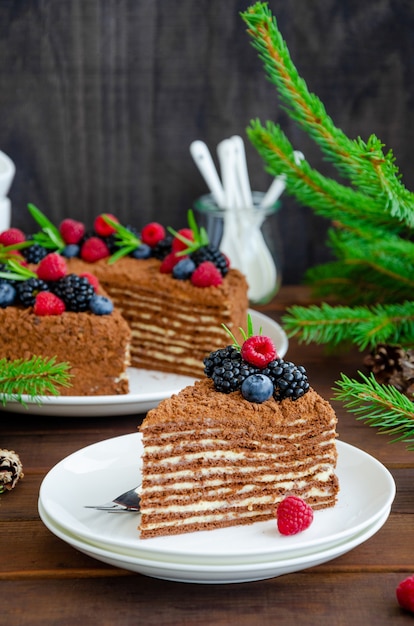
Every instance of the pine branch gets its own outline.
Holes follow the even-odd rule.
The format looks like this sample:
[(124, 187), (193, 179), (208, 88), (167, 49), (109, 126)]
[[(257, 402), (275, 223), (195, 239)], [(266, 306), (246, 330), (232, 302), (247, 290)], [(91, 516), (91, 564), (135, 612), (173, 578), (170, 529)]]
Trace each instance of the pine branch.
[(400, 304), (377, 305), (370, 308), (362, 307), (331, 306), (325, 303), (319, 306), (314, 305), (306, 307), (298, 306), (290, 307), (282, 319), (285, 329), (290, 337), (295, 336), (301, 341), (306, 343), (315, 342), (319, 344), (330, 344), (335, 346), (343, 342), (355, 344), (361, 350), (374, 347), (379, 343), (386, 343), (396, 345), (412, 345), (412, 339), (414, 335), (414, 302), (405, 302)]
[(59, 386), (66, 387), (70, 386), (69, 363), (56, 363), (56, 358), (47, 359), (37, 356), (27, 360), (21, 359), (10, 361), (4, 358), (0, 360), (0, 392), (2, 396), (1, 400), (4, 406), (9, 401), (17, 401), (21, 403), (25, 406), (23, 395), (31, 396), (34, 401), (40, 403), (40, 396), (49, 395), (59, 395)]
[[(352, 140), (336, 127), (327, 113), (323, 104), (315, 94), (310, 93), (305, 82), (300, 76), (291, 59), (288, 48), (279, 31), (276, 20), (272, 15), (266, 3), (258, 2), (241, 15), (248, 26), (248, 32), (252, 39), (252, 44), (258, 51), (269, 79), (276, 87), (284, 108), (289, 116), (318, 144), (325, 155), (334, 165), (340, 174), (348, 179), (367, 199), (378, 202), (378, 195), (383, 205), (383, 210), (393, 218), (405, 223), (410, 227), (414, 227), (414, 196), (402, 185), (392, 152), (383, 153), (381, 141), (372, 134), (366, 143), (360, 138)], [(256, 124), (256, 132), (250, 135), (256, 146), (264, 155), (272, 144), (272, 134), (277, 131), (269, 125), (267, 129), (260, 127), (260, 135)], [(286, 185), (289, 190), (289, 177)]]
[(405, 441), (409, 450), (414, 450), (414, 413), (412, 401), (392, 386), (379, 384), (372, 373), (367, 377), (359, 371), (358, 373), (362, 380), (353, 380), (342, 374), (334, 389), (335, 393), (335, 399), (342, 401), (348, 410), (356, 415), (357, 419), (364, 420), (368, 425), (379, 428), (379, 433), (395, 436), (391, 442)]

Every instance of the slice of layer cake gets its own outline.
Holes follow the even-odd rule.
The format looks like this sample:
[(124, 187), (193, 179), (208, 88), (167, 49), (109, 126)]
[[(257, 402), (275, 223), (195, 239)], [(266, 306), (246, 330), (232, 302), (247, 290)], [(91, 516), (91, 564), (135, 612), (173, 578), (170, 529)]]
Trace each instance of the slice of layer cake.
[[(71, 396), (126, 394), (129, 389), (127, 370), (129, 363), (130, 330), (126, 322), (101, 289), (95, 294), (95, 288), (86, 277), (66, 273), (64, 260), (55, 253), (51, 253), (39, 264), (39, 272), (43, 279), (14, 263), (13, 270), (2, 271), (0, 278), (0, 357), (12, 361), (19, 359), (28, 360), (35, 356), (50, 358), (55, 357), (56, 362), (68, 362), (71, 387), (59, 387), (60, 395)], [(58, 277), (45, 271), (51, 258), (50, 267), (56, 268), (56, 257), (59, 268)]]
[[(56, 245), (67, 260), (68, 271), (77, 274), (87, 272), (95, 275), (131, 328), (131, 364), (135, 367), (199, 377), (203, 375), (203, 359), (213, 348), (222, 346), (226, 336), (221, 324), (226, 324), (236, 335), (246, 319), (248, 303), (246, 278), (237, 270), (230, 268), (224, 254), (209, 244), (207, 235), (203, 229), (198, 229), (191, 212), (189, 212), (189, 228), (170, 233), (161, 225), (155, 222), (145, 225), (138, 234), (135, 228), (122, 226), (114, 216), (101, 215), (96, 218), (93, 231), (87, 233), (84, 224), (70, 219), (63, 220), (58, 229), (51, 224), (45, 229), (48, 219), (35, 207), (29, 205), (30, 211), (43, 230), (28, 241), (21, 232), (22, 245), (29, 245), (21, 251), (29, 264), (37, 264), (46, 253)], [(53, 242), (46, 239), (53, 230)], [(44, 248), (45, 237), (49, 248)]]
[(131, 362), (133, 367), (159, 370), (197, 377), (203, 375), (203, 359), (210, 351), (212, 346), (218, 348), (223, 345), (225, 332), (219, 324), (224, 323), (236, 333), (246, 318), (247, 304), (247, 285), (243, 276), (236, 270), (229, 270), (220, 285), (201, 288), (193, 285), (190, 280), (175, 279), (171, 273), (160, 273), (161, 261), (153, 258), (138, 261), (126, 256), (110, 266), (105, 258), (91, 265), (77, 259), (70, 259), (68, 265), (74, 271), (86, 270), (94, 273), (130, 326), (132, 334), (131, 351)]
[(337, 453), (335, 442), (337, 421), (333, 408), (310, 387), (304, 369), (277, 357), (274, 348), (269, 351), (270, 339), (261, 337), (266, 342), (254, 354), (231, 347), (213, 353), (206, 361), (206, 372), (209, 377), (199, 381), (166, 400), (148, 413), (141, 427), (144, 451), (143, 456), (140, 535), (145, 538), (252, 523), (274, 518), (277, 504), (287, 495), (298, 495), (315, 509), (334, 506), (339, 488), (335, 472)]

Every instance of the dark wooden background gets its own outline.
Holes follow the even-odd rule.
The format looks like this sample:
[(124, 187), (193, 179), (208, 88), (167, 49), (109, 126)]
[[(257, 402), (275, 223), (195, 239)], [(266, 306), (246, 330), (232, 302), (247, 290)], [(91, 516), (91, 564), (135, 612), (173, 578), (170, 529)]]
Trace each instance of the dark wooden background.
[[(280, 110), (275, 90), (266, 79), (256, 52), (252, 47), (239, 14), (253, 2), (227, 0), (0, 0), (0, 148), (12, 157), (18, 169), (10, 194), (13, 205), (13, 225), (30, 231), (33, 225), (25, 206), (32, 201), (56, 223), (68, 215), (90, 223), (102, 211), (114, 213), (123, 221), (141, 225), (152, 218), (173, 226), (182, 226), (188, 207), (207, 189), (188, 152), (193, 139), (204, 139), (214, 152), (218, 141), (235, 133), (244, 135), (250, 118), (272, 119), (281, 123), (292, 142), (323, 172), (326, 167), (319, 151)], [(413, 109), (414, 89), (414, 2), (410, 0), (269, 0), (301, 76), (323, 101), (334, 122), (352, 137), (376, 134), (394, 154), (407, 186), (414, 189), (412, 158), (414, 139)], [(301, 281), (305, 268), (329, 257), (324, 244), (326, 223), (287, 197), (277, 218), (284, 243), (284, 283)], [(254, 149), (247, 147), (253, 188), (265, 190), (271, 181)]]

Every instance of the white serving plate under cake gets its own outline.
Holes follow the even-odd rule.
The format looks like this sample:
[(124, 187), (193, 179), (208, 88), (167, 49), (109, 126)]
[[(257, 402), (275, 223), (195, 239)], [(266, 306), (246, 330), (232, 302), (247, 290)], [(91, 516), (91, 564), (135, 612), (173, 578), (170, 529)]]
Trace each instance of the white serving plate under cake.
[[(122, 395), (94, 396), (42, 396), (37, 403), (27, 396), (23, 396), (25, 406), (16, 401), (8, 402), (3, 406), (1, 402), (2, 396), (0, 393), (0, 406), (9, 412), (24, 413), (34, 415), (84, 417), (127, 415), (137, 413), (144, 413), (158, 405), (160, 401), (178, 392), (186, 386), (194, 383), (194, 378), (152, 370), (129, 368), (130, 390), (128, 394)], [(256, 333), (262, 327), (263, 334), (272, 338), (278, 353), (281, 357), (285, 356), (288, 348), (288, 340), (286, 334), (279, 324), (267, 316), (253, 310), (249, 310)]]
[(227, 574), (266, 577), (279, 575), (281, 562), (294, 567), (293, 572), (342, 554), (374, 534), (386, 522), (395, 494), (395, 483), (389, 471), (377, 460), (363, 451), (338, 440), (338, 463), (337, 472), (340, 484), (340, 493), (335, 507), (315, 512), (314, 522), (305, 532), (286, 537), (279, 534), (274, 520), (249, 525), (141, 540), (138, 533), (139, 513), (110, 513), (88, 509), (84, 506), (106, 501), (140, 482), (141, 434), (134, 433), (96, 443), (72, 454), (52, 468), (41, 484), (39, 496), (39, 513), (47, 527), (55, 534), (75, 547), (109, 563), (112, 558), (119, 567), (148, 574), (152, 562), (152, 575), (160, 575), (156, 565), (161, 563), (164, 573), (168, 569), (168, 576), (184, 576), (188, 581), (196, 568), (204, 583), (206, 571), (212, 575), (210, 582)]

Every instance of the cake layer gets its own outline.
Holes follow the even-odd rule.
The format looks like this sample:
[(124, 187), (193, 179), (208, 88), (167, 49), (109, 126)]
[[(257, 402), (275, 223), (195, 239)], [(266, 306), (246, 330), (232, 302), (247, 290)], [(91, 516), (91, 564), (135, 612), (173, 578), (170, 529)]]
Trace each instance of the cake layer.
[(105, 259), (92, 264), (77, 259), (68, 260), (69, 270), (78, 273), (87, 271), (95, 274), (130, 326), (132, 334), (131, 353), (131, 362), (134, 367), (180, 373), (196, 377), (203, 375), (203, 360), (212, 350), (221, 348), (228, 336), (221, 325), (225, 323), (240, 340), (238, 328), (245, 325), (248, 305), (246, 280), (237, 270), (230, 270), (221, 285), (202, 288), (192, 285), (189, 280), (177, 280), (169, 274), (160, 273), (160, 261), (154, 258), (139, 261), (125, 256), (112, 265)]
[(287, 495), (294, 494), (304, 498), (315, 510), (334, 505), (339, 487), (335, 471), (337, 456), (335, 441), (336, 416), (331, 406), (312, 389), (294, 403), (289, 399), (278, 402), (272, 399), (260, 404), (249, 402), (237, 391), (226, 395), (217, 392), (211, 380), (202, 380), (163, 402), (148, 414), (141, 427), (144, 444), (140, 531), (142, 538), (165, 534), (173, 534), (209, 528), (215, 528), (275, 518), (276, 504)]
[(126, 394), (129, 388), (126, 370), (129, 364), (130, 329), (118, 311), (114, 311), (109, 315), (95, 315), (90, 312), (65, 312), (61, 315), (43, 316), (34, 315), (33, 308), (23, 308), (11, 306), (4, 309), (0, 308), (0, 356), (9, 360), (22, 359), (29, 359), (33, 356), (41, 356), (47, 358), (55, 357), (57, 362), (70, 362), (71, 386), (67, 388), (59, 388), (60, 395), (66, 396)]

